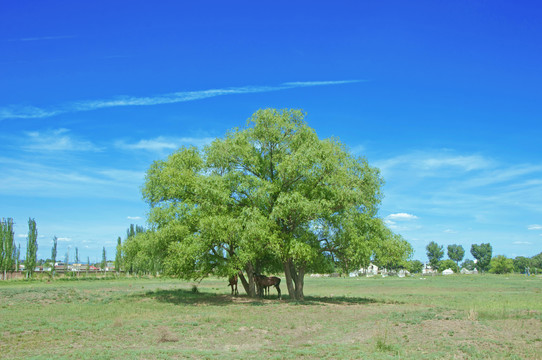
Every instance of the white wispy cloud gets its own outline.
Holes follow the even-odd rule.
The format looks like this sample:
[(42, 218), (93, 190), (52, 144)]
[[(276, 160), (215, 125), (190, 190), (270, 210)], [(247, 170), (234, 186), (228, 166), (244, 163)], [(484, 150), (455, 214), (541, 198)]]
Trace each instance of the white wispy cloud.
[(145, 172), (141, 171), (128, 170), (114, 169), (106, 169), (97, 171), (97, 173), (106, 177), (107, 178), (116, 182), (126, 183), (138, 183), (136, 184), (142, 183), (145, 176)]
[(365, 151), (365, 147), (362, 145), (356, 145), (350, 149), (350, 152), (355, 155), (360, 155)]
[(116, 147), (127, 150), (142, 150), (158, 152), (175, 150), (182, 146), (188, 146), (192, 145), (197, 147), (201, 147), (210, 143), (216, 138), (208, 137), (199, 138), (189, 137), (167, 137), (161, 136), (151, 139), (143, 139), (133, 143), (129, 143), (122, 141), (117, 141), (115, 144)]
[(386, 217), (388, 219), (392, 221), (408, 221), (418, 219), (418, 217), (412, 214), (404, 213), (394, 213), (396, 214), (391, 214)]
[(420, 151), (401, 155), (391, 158), (378, 161), (375, 163), (384, 173), (388, 172), (406, 170), (412, 170), (421, 173), (425, 176), (437, 176), (441, 175), (443, 170), (469, 172), (475, 170), (487, 169), (493, 166), (494, 162), (487, 158), (477, 154), (469, 155), (462, 155), (451, 153), (447, 151), (442, 151), (436, 150), (424, 152)]
[(0, 107), (0, 120), (9, 119), (22, 119), (41, 118), (45, 118), (54, 116), (66, 112), (60, 108), (47, 110), (33, 106), (24, 106), (8, 105), (10, 106)]
[(31, 106), (19, 106), (13, 105), (4, 107), (0, 107), (0, 120), (9, 119), (20, 119), (43, 118), (50, 117), (64, 113), (96, 110), (106, 108), (129, 106), (147, 106), (185, 102), (227, 95), (258, 93), (277, 91), (302, 87), (327, 86), (361, 82), (361, 80), (341, 80), (339, 81), (321, 81), (289, 82), (273, 86), (255, 86), (235, 87), (220, 89), (210, 89), (206, 90), (177, 92), (144, 97), (122, 96), (110, 99), (90, 100), (86, 100), (68, 103), (48, 108), (42, 108)]
[(27, 132), (22, 149), (29, 151), (46, 151), (50, 152), (57, 151), (92, 151), (94, 152), (104, 150), (87, 141), (77, 139), (69, 134), (69, 130), (63, 128), (61, 129), (51, 130), (43, 132), (34, 131), (32, 132)]
[(523, 241), (514, 241), (513, 244), (518, 245), (532, 245), (532, 243), (531, 242)]
[(57, 241), (64, 242), (71, 242), (72, 240), (72, 238), (64, 237), (59, 237), (58, 236)]
[(283, 84), (283, 85), (295, 87), (312, 86), (320, 86), (333, 85), (337, 85), (353, 83), (362, 82), (362, 80), (342, 80), (338, 81), (317, 81), (295, 82), (287, 82)]
[(142, 220), (142, 217), (138, 216), (127, 216), (127, 219), (130, 220)]
[(542, 230), (542, 225), (537, 224), (533, 224), (528, 226), (528, 230)]
[(137, 171), (106, 168), (88, 168), (84, 166), (65, 166), (61, 163), (49, 165), (32, 160), (19, 160), (0, 156), (0, 168), (5, 168), (0, 179), (0, 195), (15, 195), (29, 197), (48, 197), (55, 196), (61, 198), (71, 197), (122, 198), (132, 199), (140, 196), (138, 187), (144, 180), (144, 171)]
[(74, 35), (59, 35), (55, 36), (44, 36), (28, 37), (22, 38), (8, 39), (7, 41), (13, 42), (18, 41), (26, 42), (31, 41), (43, 41), (52, 40), (69, 39), (76, 38), (76, 36)]
[(409, 231), (421, 228), (421, 226), (412, 222), (412, 220), (418, 219), (418, 217), (412, 214), (404, 213), (396, 213), (388, 215), (384, 219), (384, 221), (389, 228), (395, 231)]

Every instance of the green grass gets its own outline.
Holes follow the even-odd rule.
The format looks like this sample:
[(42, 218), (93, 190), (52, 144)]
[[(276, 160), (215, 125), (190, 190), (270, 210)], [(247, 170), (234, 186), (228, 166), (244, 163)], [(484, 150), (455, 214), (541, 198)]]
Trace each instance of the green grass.
[(287, 291), (283, 289), (284, 300), (278, 301), (274, 291), (267, 300), (251, 299), (244, 296), (231, 297), (225, 279), (207, 279), (198, 284), (170, 279), (131, 279), (44, 281), (14, 281), (0, 282), (0, 359), (142, 359), (201, 358), (334, 359), (459, 359), (541, 359), (542, 349), (542, 277), (480, 275), (470, 276), (391, 278), (306, 278), (305, 285), (306, 302), (288, 302)]

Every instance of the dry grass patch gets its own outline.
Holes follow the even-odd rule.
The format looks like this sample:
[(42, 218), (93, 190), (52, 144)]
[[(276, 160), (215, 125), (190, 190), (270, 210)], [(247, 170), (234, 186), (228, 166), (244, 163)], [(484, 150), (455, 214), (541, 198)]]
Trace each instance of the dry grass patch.
[(165, 326), (162, 326), (157, 329), (158, 334), (158, 343), (173, 342), (178, 342), (179, 338), (173, 334), (169, 327)]

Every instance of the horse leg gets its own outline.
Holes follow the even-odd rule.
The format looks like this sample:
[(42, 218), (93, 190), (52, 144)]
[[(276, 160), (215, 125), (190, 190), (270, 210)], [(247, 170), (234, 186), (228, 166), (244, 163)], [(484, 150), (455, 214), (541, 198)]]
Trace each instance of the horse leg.
[(278, 296), (279, 301), (281, 298), (281, 293), (279, 285), (277, 285), (279, 284), (275, 285), (276, 290), (277, 288)]

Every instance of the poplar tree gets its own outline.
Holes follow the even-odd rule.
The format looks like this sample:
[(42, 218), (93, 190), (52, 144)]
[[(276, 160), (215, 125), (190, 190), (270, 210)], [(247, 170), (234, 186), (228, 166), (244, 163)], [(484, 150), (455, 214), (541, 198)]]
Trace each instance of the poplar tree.
[(19, 271), (20, 261), (20, 243), (19, 243), (17, 248), (16, 255), (16, 269), (17, 273)]
[(12, 270), (16, 253), (16, 250), (14, 242), (13, 221), (12, 217), (7, 219), (2, 219), (0, 234), (0, 269), (3, 273), (3, 279), (6, 280), (7, 278), (7, 272)]
[(55, 268), (57, 252), (57, 238), (55, 235), (53, 238), (53, 243), (51, 255), (52, 263), (52, 274), (54, 280), (55, 272)]
[(106, 257), (106, 252), (105, 247), (103, 247), (102, 258), (101, 266), (105, 274), (107, 262)]
[(38, 234), (35, 219), (29, 218), (28, 225), (29, 223), (29, 230), (27, 240), (27, 248), (25, 264), (27, 271), (27, 278), (31, 278), (34, 272), (37, 261), (37, 255), (38, 245), (37, 240)]
[(115, 261), (115, 268), (117, 273), (120, 273), (122, 260), (122, 240), (120, 236), (119, 236), (117, 240), (116, 254)]
[[(79, 260), (79, 256), (78, 247), (76, 247), (75, 250), (75, 263), (73, 264), (77, 264), (79, 265)], [(79, 267), (78, 265), (78, 267), (74, 269), (76, 270), (75, 271), (77, 272), (77, 276), (79, 276)]]
[[(6, 235), (4, 227), (4, 220), (5, 222), (4, 218), (0, 224), (0, 272), (3, 268), (4, 264), (4, 256), (5, 258), (4, 251), (4, 244)], [(2, 278), (3, 280), (3, 275)]]

